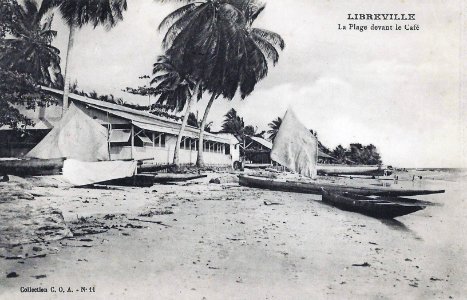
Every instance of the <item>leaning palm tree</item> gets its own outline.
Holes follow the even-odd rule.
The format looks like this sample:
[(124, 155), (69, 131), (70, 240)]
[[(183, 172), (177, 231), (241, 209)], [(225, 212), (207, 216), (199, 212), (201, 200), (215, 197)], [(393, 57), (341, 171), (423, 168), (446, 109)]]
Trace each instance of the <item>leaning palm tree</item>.
[(182, 137), (189, 116), (192, 98), (197, 97), (198, 100), (201, 99), (203, 89), (200, 84), (196, 84), (187, 77), (181, 74), (169, 56), (160, 56), (158, 60), (153, 67), (153, 75), (155, 75), (151, 81), (151, 84), (157, 84), (152, 93), (159, 96), (156, 103), (172, 107), (178, 112), (182, 111), (185, 106), (187, 106), (186, 112), (185, 112), (174, 152), (173, 162), (175, 166), (179, 166), (179, 154)]
[[(182, 75), (176, 68), (170, 57), (166, 55), (160, 55), (153, 67), (153, 74), (154, 76), (150, 82), (151, 86), (150, 87), (128, 88), (125, 91), (130, 93), (142, 95), (153, 95), (157, 97), (153, 107), (160, 105), (170, 108), (174, 112), (181, 112), (188, 103), (195, 91), (195, 83)], [(179, 152), (182, 135), (179, 133), (179, 138), (175, 148), (173, 161), (174, 165), (179, 165)], [(180, 132), (183, 133), (190, 114), (188, 109), (184, 115), (181, 130)], [(201, 99), (203, 88), (198, 85), (196, 94), (198, 100)]]
[[(164, 105), (173, 108), (174, 111), (181, 112), (186, 105), (188, 100), (192, 97), (195, 87), (195, 83), (182, 75), (176, 68), (170, 57), (166, 55), (158, 56), (157, 62), (153, 66), (153, 77), (150, 84), (155, 86), (149, 89), (148, 92), (153, 95), (158, 96), (156, 100), (156, 104)], [(198, 88), (198, 94), (197, 92), (198, 101), (201, 97), (202, 89)]]
[[(206, 0), (201, 2), (190, 3), (174, 11), (161, 22), (159, 29), (168, 28), (163, 40), (163, 45), (176, 64), (180, 71), (196, 83), (195, 88), (202, 83), (205, 89), (212, 94), (204, 114), (200, 134), (200, 145), (203, 145), (204, 128), (210, 108), (214, 100), (221, 95), (227, 99), (232, 99), (239, 88), (243, 99), (253, 91), (255, 84), (267, 75), (267, 61), (264, 53), (275, 62), (277, 52), (270, 41), (278, 42), (283, 46), (283, 39), (277, 39), (277, 33), (274, 37), (261, 30), (256, 34), (251, 28), (251, 24), (264, 7), (251, 0)], [(203, 149), (199, 146), (197, 164), (203, 167)], [(192, 102), (190, 99), (187, 104), (187, 114)], [(255, 43), (255, 36), (262, 40)], [(179, 140), (184, 132), (180, 131)]]
[(45, 17), (44, 4), (43, 2), (40, 7), (35, 0), (25, 0), (22, 6), (12, 2), (12, 13), (14, 21), (9, 24), (10, 37), (3, 39), (0, 45), (0, 67), (5, 70), (15, 71), (24, 74), (28, 74), (39, 84), (62, 89), (63, 83), (60, 66), (60, 51), (51, 45), (52, 40), (56, 37), (57, 32), (51, 29), (53, 16)]
[(68, 107), (68, 100), (70, 80), (69, 69), (72, 47), (73, 49), (75, 31), (84, 25), (91, 24), (95, 27), (102, 25), (109, 29), (116, 25), (118, 21), (123, 20), (123, 13), (127, 8), (127, 0), (61, 0), (43, 0), (51, 7), (58, 6), (62, 17), (69, 27), (69, 33), (67, 51), (65, 66), (65, 79), (63, 101), (63, 108), (65, 111)]
[(268, 125), (270, 128), (267, 133), (269, 134), (269, 140), (272, 142), (274, 142), (282, 122), (282, 118), (280, 117), (278, 117), (270, 123)]
[[(202, 84), (211, 94), (214, 98), (221, 94), (233, 97), (237, 88), (240, 77), (238, 72), (226, 71), (239, 69), (240, 57), (239, 53), (242, 37), (239, 30), (244, 27), (245, 22), (243, 13), (226, 1), (208, 0), (202, 2), (190, 3), (176, 10), (167, 16), (160, 24), (159, 30), (167, 29), (163, 41), (163, 45), (175, 66), (182, 76), (195, 83), (192, 95), (197, 95)], [(178, 164), (178, 153), (184, 130), (193, 100), (193, 96), (187, 99), (186, 110), (178, 137), (174, 157), (174, 164)], [(233, 49), (230, 45), (236, 45), (237, 51)], [(199, 143), (202, 152), (202, 138)]]

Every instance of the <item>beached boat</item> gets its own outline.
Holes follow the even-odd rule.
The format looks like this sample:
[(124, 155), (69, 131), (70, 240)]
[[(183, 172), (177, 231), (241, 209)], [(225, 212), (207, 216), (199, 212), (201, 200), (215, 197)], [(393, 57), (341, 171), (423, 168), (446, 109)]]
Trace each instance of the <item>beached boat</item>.
[(64, 163), (65, 158), (49, 159), (43, 159), (29, 158), (27, 159), (4, 159), (0, 160), (0, 175), (33, 176), (48, 175), (52, 175), (61, 174)]
[(207, 177), (207, 175), (203, 174), (178, 173), (160, 173), (155, 175), (154, 176), (154, 182), (156, 183), (171, 182), (175, 182), (192, 180)]
[(351, 175), (373, 175), (375, 176), (384, 174), (384, 170), (381, 166), (377, 165), (324, 165), (318, 164), (316, 168), (319, 175), (344, 175), (342, 174)]
[(347, 192), (362, 195), (399, 196), (407, 196), (433, 194), (446, 192), (443, 190), (421, 189), (406, 189), (402, 187), (388, 186), (378, 186), (369, 184), (356, 186), (325, 182), (314, 181), (306, 182), (290, 181), (258, 177), (246, 175), (239, 175), (239, 184), (243, 186), (273, 190), (302, 193), (317, 194), (321, 194), (321, 188), (328, 190), (339, 192)]
[(321, 189), (322, 197), (322, 201), (344, 210), (360, 213), (374, 217), (379, 218), (391, 219), (397, 217), (405, 215), (424, 209), (426, 206), (415, 203), (410, 203), (394, 202), (382, 197), (376, 198), (372, 198), (360, 195), (344, 192), (334, 192), (323, 189)]
[(173, 164), (142, 164), (137, 166), (137, 172), (140, 173), (148, 173), (157, 172), (165, 170), (170, 170), (170, 169), (175, 167), (175, 165)]

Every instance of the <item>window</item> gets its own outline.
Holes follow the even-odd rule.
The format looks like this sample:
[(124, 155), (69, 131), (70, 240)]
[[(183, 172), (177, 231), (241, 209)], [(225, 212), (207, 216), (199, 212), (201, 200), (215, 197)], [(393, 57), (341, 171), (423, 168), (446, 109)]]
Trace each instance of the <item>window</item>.
[(165, 141), (166, 135), (167, 134), (163, 133), (154, 132), (154, 146), (156, 147), (160, 147), (164, 148), (165, 146)]
[(112, 129), (110, 133), (109, 140), (110, 143), (115, 146), (131, 146), (131, 130), (129, 129)]
[(230, 155), (230, 145), (228, 144), (223, 145), (225, 146), (225, 153), (226, 155)]
[(197, 145), (197, 140), (195, 139), (191, 139), (190, 142), (190, 146), (192, 151), (196, 151), (197, 150), (196, 143)]
[(139, 133), (141, 134), (137, 135), (137, 138), (142, 142), (143, 146), (152, 146), (153, 142), (152, 143), (152, 139), (151, 139), (143, 133)]
[(195, 140), (191, 138), (187, 137), (183, 137), (182, 140), (180, 144), (180, 148), (182, 149), (189, 150), (194, 150), (195, 144)]

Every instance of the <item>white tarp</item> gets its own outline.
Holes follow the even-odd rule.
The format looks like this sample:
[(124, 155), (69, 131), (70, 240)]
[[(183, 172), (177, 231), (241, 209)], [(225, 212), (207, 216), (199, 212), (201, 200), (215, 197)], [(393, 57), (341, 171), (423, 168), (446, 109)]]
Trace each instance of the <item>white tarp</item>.
[(68, 110), (58, 124), (47, 134), (45, 138), (30, 151), (26, 156), (31, 157), (45, 159), (60, 158), (64, 157), (77, 159), (83, 161), (92, 161), (109, 160), (107, 140), (107, 129), (89, 116), (72, 103)]
[(284, 117), (281, 125), (275, 139), (271, 153), (271, 159), (292, 170), (307, 177), (315, 178), (317, 175), (317, 138), (309, 132), (309, 131), (298, 119), (293, 111), (289, 108)]
[(68, 159), (64, 161), (63, 172), (63, 177), (65, 181), (74, 185), (85, 185), (121, 178), (135, 176), (137, 165), (136, 161), (113, 161), (85, 162), (72, 159)]

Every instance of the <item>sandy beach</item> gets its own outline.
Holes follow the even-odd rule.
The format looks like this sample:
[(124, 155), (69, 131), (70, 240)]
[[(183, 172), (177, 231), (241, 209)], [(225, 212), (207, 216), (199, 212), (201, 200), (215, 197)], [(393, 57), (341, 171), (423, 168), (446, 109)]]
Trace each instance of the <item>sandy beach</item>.
[[(402, 184), (447, 189), (445, 194), (422, 196), (416, 198), (440, 204), (392, 221), (384, 221), (338, 209), (321, 203), (321, 196), (253, 189), (239, 186), (234, 173), (212, 173), (206, 178), (169, 185), (155, 185), (149, 188), (116, 187), (107, 189), (63, 188), (48, 180), (14, 178), (1, 186), (3, 196), (0, 205), (1, 256), (0, 299), (7, 299), (464, 299), (467, 294), (467, 239), (463, 231), (467, 222), (465, 179), (434, 172), (422, 172), (424, 179), (397, 183)], [(220, 178), (220, 184), (208, 183), (213, 178)], [(47, 292), (31, 292), (39, 288), (47, 289)], [(410, 178), (412, 174), (405, 173), (400, 177)]]

